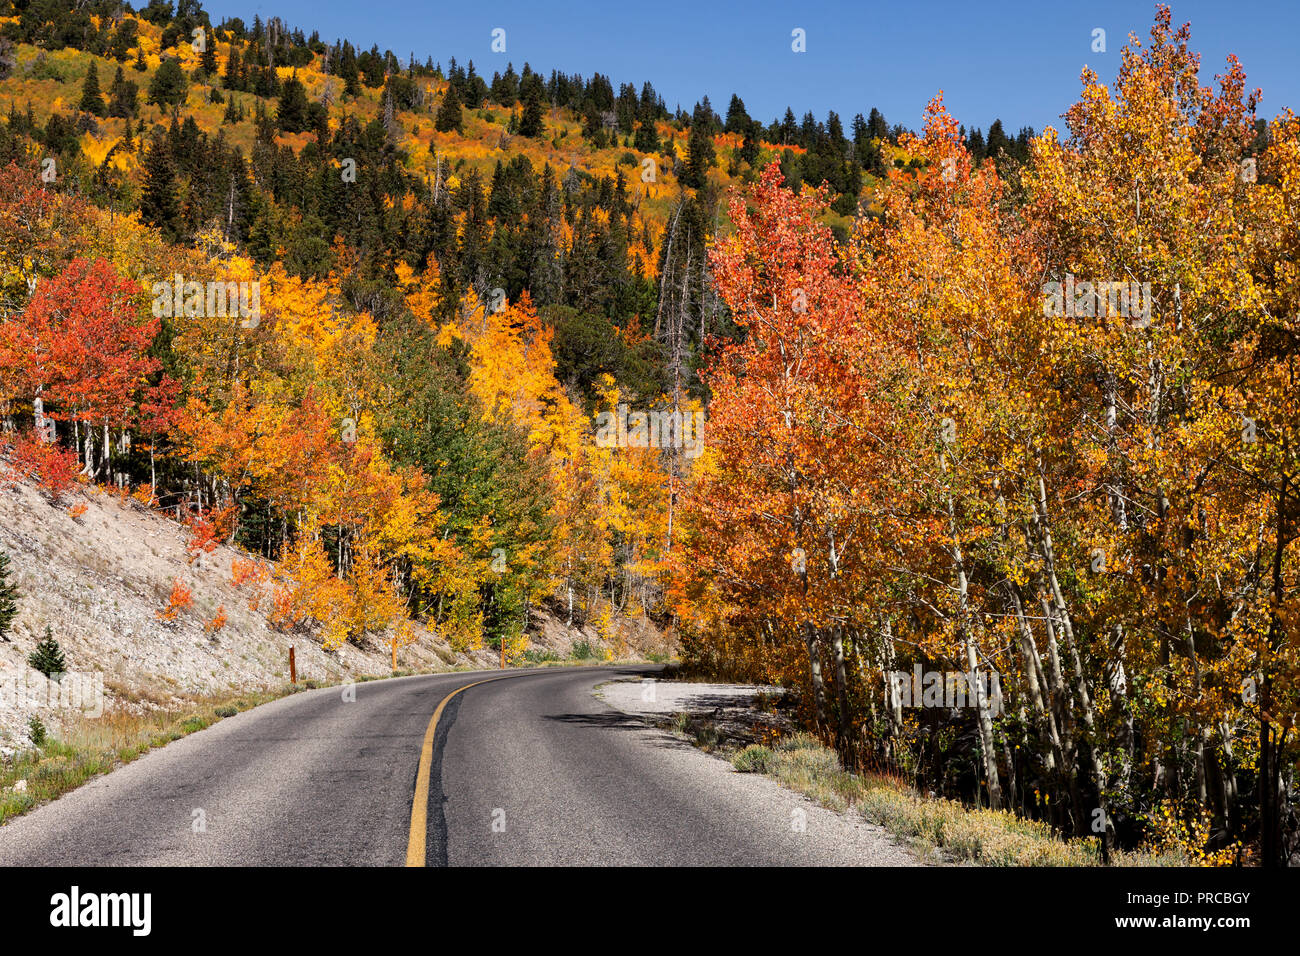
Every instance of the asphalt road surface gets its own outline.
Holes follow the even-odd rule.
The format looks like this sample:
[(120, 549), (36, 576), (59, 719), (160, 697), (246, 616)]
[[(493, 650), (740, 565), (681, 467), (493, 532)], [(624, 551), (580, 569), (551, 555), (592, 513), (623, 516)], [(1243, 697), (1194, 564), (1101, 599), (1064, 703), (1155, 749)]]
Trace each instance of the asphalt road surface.
[(827, 811), (761, 777), (735, 773), (728, 764), (604, 704), (592, 692), (600, 682), (654, 673), (654, 668), (591, 667), (423, 676), (354, 684), (355, 701), (337, 687), (304, 692), (239, 714), (166, 746), (0, 827), (0, 866), (47, 865), (640, 865), (901, 864), (912, 857), (861, 820)]

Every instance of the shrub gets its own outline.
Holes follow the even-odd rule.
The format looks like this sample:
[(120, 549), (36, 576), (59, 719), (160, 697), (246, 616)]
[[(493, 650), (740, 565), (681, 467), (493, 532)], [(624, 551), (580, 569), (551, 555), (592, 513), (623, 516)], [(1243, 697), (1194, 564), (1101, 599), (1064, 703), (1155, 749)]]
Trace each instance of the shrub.
[(57, 504), (68, 489), (74, 486), (77, 479), (79, 464), (75, 453), (54, 443), (46, 441), (33, 430), (22, 434), (15, 440), (10, 457), (9, 468), (12, 477), (18, 480), (34, 479), (52, 503)]
[(213, 619), (205, 624), (205, 630), (214, 635), (222, 629), (228, 621), (228, 617), (223, 606), (219, 606), (216, 614)]
[(156, 616), (164, 622), (170, 622), (175, 620), (181, 610), (190, 606), (193, 602), (192, 593), (179, 577), (174, 580), (167, 604), (162, 610), (155, 612)]
[(53, 638), (50, 627), (47, 625), (42, 639), (28, 658), (29, 665), (49, 678), (57, 680), (65, 670), (65, 659), (58, 642)]
[(18, 611), (17, 599), (18, 595), (17, 586), (9, 580), (10, 576), (9, 556), (5, 552), (0, 552), (0, 638), (4, 638), (11, 626), (12, 622)]
[(774, 754), (770, 748), (761, 745), (753, 744), (746, 747), (733, 758), (733, 765), (738, 772), (747, 773), (766, 773), (771, 766)]
[(37, 748), (43, 746), (47, 738), (47, 730), (40, 718), (34, 715), (29, 719), (28, 730), (28, 737)]
[(722, 738), (716, 724), (709, 719), (694, 726), (693, 731), (696, 745), (707, 751), (716, 748)]

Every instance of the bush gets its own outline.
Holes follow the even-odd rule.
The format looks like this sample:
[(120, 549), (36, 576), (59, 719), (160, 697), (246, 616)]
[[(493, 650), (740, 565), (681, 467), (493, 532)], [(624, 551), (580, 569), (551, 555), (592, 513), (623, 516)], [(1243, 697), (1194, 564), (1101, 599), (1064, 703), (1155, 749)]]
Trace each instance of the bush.
[(28, 658), (29, 665), (49, 678), (57, 680), (65, 670), (65, 658), (58, 643), (53, 637), (48, 624), (42, 639)]
[(46, 728), (41, 720), (38, 716), (33, 716), (29, 719), (28, 732), (29, 738), (36, 747), (42, 747), (47, 738), (47, 732)]
[(57, 504), (68, 490), (76, 485), (79, 466), (75, 452), (44, 440), (33, 429), (23, 433), (15, 439), (9, 462), (9, 470), (12, 477), (18, 480), (32, 479), (53, 504)]
[(597, 648), (589, 640), (582, 640), (574, 643), (571, 652), (571, 657), (578, 660), (588, 660), (601, 656)]
[(721, 741), (721, 735), (715, 722), (707, 720), (693, 727), (693, 732), (696, 745), (707, 751), (715, 749)]
[(41, 80), (50, 79), (62, 82), (65, 78), (63, 71), (54, 63), (48, 60), (43, 50), (28, 68), (30, 77), (35, 80)]
[(745, 773), (766, 773), (771, 766), (774, 755), (771, 749), (763, 745), (751, 744), (738, 753), (733, 759), (733, 765), (738, 772)]
[(222, 706), (217, 708), (215, 712), (217, 716), (224, 718), (235, 716), (239, 712), (237, 708), (233, 706)]
[(9, 557), (5, 552), (0, 552), (0, 638), (5, 638), (16, 615), (18, 610), (17, 602), (18, 590), (16, 585), (10, 581), (10, 570)]

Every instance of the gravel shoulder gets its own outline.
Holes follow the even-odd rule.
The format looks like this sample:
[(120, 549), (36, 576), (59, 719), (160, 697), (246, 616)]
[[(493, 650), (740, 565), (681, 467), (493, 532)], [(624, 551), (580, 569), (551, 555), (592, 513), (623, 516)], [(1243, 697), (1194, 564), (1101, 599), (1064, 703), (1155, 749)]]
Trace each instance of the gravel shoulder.
[(879, 866), (916, 866), (927, 865), (883, 828), (867, 821), (853, 808), (843, 812), (832, 811), (760, 774), (749, 774), (736, 771), (722, 753), (708, 753), (686, 742), (683, 734), (672, 732), (675, 717), (688, 714), (696, 725), (703, 719), (717, 738), (711, 738), (710, 749), (742, 746), (769, 732), (786, 733), (793, 728), (777, 708), (758, 710), (754, 704), (765, 696), (770, 701), (780, 696), (781, 688), (746, 685), (668, 681), (653, 679), (628, 679), (605, 682), (594, 689), (595, 696), (611, 708), (639, 719), (661, 736), (666, 734), (690, 756), (691, 766), (703, 785), (725, 788), (737, 793), (737, 801), (768, 814), (778, 815), (792, 835), (818, 845), (828, 864)]

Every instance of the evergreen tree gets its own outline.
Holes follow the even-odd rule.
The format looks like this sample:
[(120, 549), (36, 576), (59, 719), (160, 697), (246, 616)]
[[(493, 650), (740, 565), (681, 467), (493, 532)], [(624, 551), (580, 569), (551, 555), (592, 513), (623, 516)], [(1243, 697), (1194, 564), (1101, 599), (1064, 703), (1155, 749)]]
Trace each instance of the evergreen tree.
[(711, 110), (698, 104), (694, 111), (688, 141), (686, 167), (681, 181), (686, 185), (701, 188), (707, 183), (707, 170), (715, 164), (715, 152), (711, 132)]
[(84, 112), (97, 116), (105, 116), (105, 103), (100, 89), (97, 65), (92, 60), (84, 78), (79, 109)]
[(199, 70), (205, 78), (215, 77), (217, 73), (217, 65), (215, 55), (216, 35), (204, 30), (204, 48), (200, 56), (200, 63)]
[(841, 121), (837, 113), (831, 110), (828, 114), (826, 125), (826, 131), (832, 145), (838, 154), (842, 155), (846, 142)]
[(787, 109), (780, 125), (780, 141), (782, 145), (788, 145), (794, 142), (798, 133), (798, 129), (795, 117), (791, 108), (787, 107)]
[(168, 106), (178, 106), (185, 101), (188, 88), (188, 82), (178, 60), (173, 57), (164, 60), (152, 80), (149, 87), (148, 102), (164, 108)]
[(281, 130), (287, 133), (297, 133), (306, 128), (308, 116), (308, 103), (305, 86), (293, 75), (284, 84), (281, 91), (277, 113), (277, 121)]
[(532, 138), (540, 138), (545, 135), (544, 114), (544, 90), (539, 78), (533, 73), (524, 93), (524, 106), (519, 126), (519, 134)]
[(637, 128), (634, 141), (634, 146), (638, 151), (646, 153), (656, 152), (661, 148), (655, 121), (651, 118), (647, 117), (640, 122)]
[(126, 62), (131, 48), (136, 44), (137, 36), (137, 22), (130, 18), (123, 18), (116, 28), (109, 45), (109, 55), (120, 62)]
[(64, 673), (66, 665), (63, 653), (57, 641), (53, 638), (50, 627), (47, 625), (42, 639), (28, 658), (28, 665), (49, 678), (57, 680)]
[(158, 227), (170, 241), (177, 241), (179, 237), (179, 209), (176, 191), (176, 173), (174, 159), (165, 133), (159, 127), (151, 140), (144, 160), (144, 180), (140, 204), (141, 213), (144, 221)]
[(883, 141), (887, 139), (889, 135), (889, 130), (885, 119), (878, 109), (873, 107), (870, 112), (867, 124), (867, 134), (869, 138), (876, 139)]
[(761, 123), (751, 121), (745, 124), (742, 146), (739, 151), (739, 158), (754, 168), (757, 164), (759, 155), (759, 140), (762, 130)]
[(854, 116), (852, 124), (852, 139), (856, 155), (860, 159), (864, 154), (864, 150), (868, 137), (868, 129), (866, 121), (860, 112)]
[(1004, 149), (1010, 151), (1013, 142), (1006, 136), (1001, 119), (996, 119), (991, 125), (987, 134), (985, 156), (996, 159)]
[(0, 639), (9, 640), (7, 635), (18, 609), (17, 600), (19, 592), (16, 584), (10, 580), (11, 569), (9, 555), (4, 552), (0, 552)]
[(110, 97), (107, 114), (111, 117), (129, 119), (135, 117), (138, 109), (138, 86), (133, 82), (126, 80), (122, 67), (118, 65), (110, 89)]
[(443, 99), (435, 118), (435, 129), (440, 132), (462, 131), (463, 124), (461, 107), (454, 84), (449, 83), (447, 91)]
[(749, 129), (750, 119), (745, 109), (744, 103), (738, 95), (733, 94), (728, 109), (724, 127), (724, 131), (730, 133), (744, 133)]
[(237, 48), (232, 44), (223, 75), (222, 86), (228, 90), (241, 90), (240, 69), (240, 55)]

